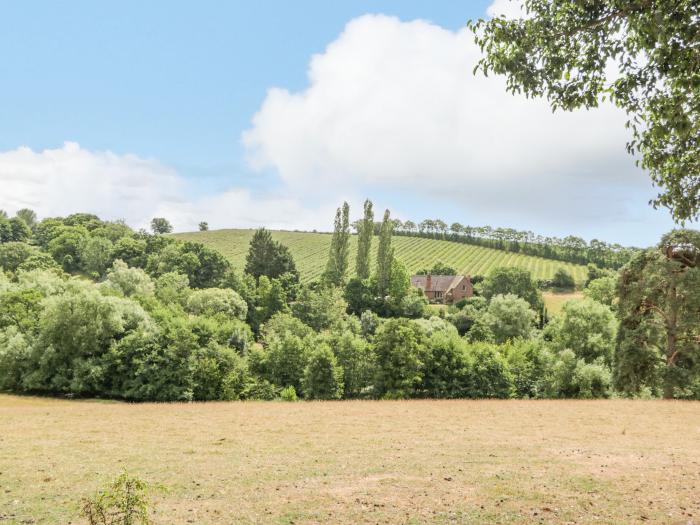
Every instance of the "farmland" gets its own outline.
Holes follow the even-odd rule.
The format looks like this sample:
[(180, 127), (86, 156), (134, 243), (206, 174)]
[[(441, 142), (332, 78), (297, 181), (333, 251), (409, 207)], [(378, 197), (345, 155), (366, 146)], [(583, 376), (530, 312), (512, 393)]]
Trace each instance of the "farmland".
[(75, 518), (78, 500), (124, 469), (166, 489), (156, 495), (155, 524), (313, 523), (696, 523), (700, 512), (700, 414), (698, 402), (625, 401), (447, 401), (258, 403), (254, 402), (149, 404), (45, 399), (0, 395), (0, 446), (0, 523), (82, 523)]
[[(564, 268), (571, 272), (577, 282), (585, 279), (586, 271), (585, 266), (568, 263), (483, 247), (463, 244), (450, 241), (401, 236), (395, 236), (392, 241), (398, 259), (404, 263), (411, 273), (430, 266), (439, 261), (455, 268), (460, 274), (481, 275), (486, 274), (490, 269), (500, 266), (515, 266), (529, 270), (537, 280), (551, 278), (558, 268)], [(303, 281), (307, 282), (320, 276), (324, 269), (331, 239), (331, 234), (306, 232), (272, 231), (273, 238), (288, 246), (294, 258)], [(255, 230), (246, 229), (229, 229), (212, 231), (175, 234), (180, 239), (200, 242), (219, 251), (228, 258), (235, 267), (240, 269), (244, 267), (249, 242)], [(350, 242), (350, 271), (353, 272), (357, 241), (357, 237), (353, 235)], [(372, 248), (376, 252), (377, 244), (376, 239)]]

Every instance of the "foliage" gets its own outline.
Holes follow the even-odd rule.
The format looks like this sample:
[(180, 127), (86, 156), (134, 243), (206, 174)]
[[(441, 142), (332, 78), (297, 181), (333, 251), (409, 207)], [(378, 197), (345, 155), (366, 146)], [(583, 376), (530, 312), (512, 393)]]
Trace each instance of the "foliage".
[(103, 285), (107, 288), (118, 291), (126, 297), (137, 295), (148, 296), (153, 295), (155, 287), (152, 280), (145, 271), (137, 268), (129, 268), (127, 264), (120, 260), (113, 262), (112, 268), (108, 272)]
[(582, 359), (577, 359), (573, 351), (568, 349), (561, 352), (552, 366), (551, 386), (550, 395), (563, 398), (602, 398), (609, 397), (612, 380), (610, 370), (602, 362), (587, 363)]
[(307, 399), (318, 399), (323, 400), (336, 399), (340, 399), (344, 391), (343, 374), (343, 368), (338, 363), (336, 357), (327, 345), (321, 344), (310, 353), (303, 377), (302, 384), (304, 394)]
[(415, 273), (421, 275), (457, 275), (458, 273), (456, 269), (443, 263), (442, 261), (437, 261), (432, 268), (420, 270)]
[(700, 375), (700, 232), (689, 230), (676, 230), (664, 236), (658, 246), (647, 250), (636, 257), (621, 272), (618, 293), (619, 297), (618, 310), (620, 329), (615, 355), (615, 381), (620, 390), (637, 393), (644, 385), (658, 391), (662, 389), (666, 398), (686, 396), (685, 387)]
[(364, 203), (364, 213), (363, 218), (359, 223), (358, 230), (358, 234), (356, 262), (356, 276), (359, 281), (370, 278), (370, 258), (372, 239), (374, 232), (374, 219), (373, 206), (371, 201), (368, 198)]
[(325, 271), (322, 278), (324, 282), (334, 286), (342, 286), (345, 281), (348, 265), (350, 232), (349, 211), (349, 206), (347, 202), (344, 202), (342, 207), (337, 209), (335, 220), (334, 229)]
[(570, 301), (563, 306), (561, 314), (548, 326), (547, 330), (552, 337), (555, 349), (560, 350), (568, 349), (572, 350), (578, 359), (583, 359), (587, 364), (600, 359), (610, 366), (615, 343), (616, 335), (616, 324), (614, 315), (609, 307), (589, 299)]
[(394, 250), (391, 245), (393, 224), (390, 218), (390, 212), (386, 209), (383, 219), (379, 236), (379, 240), (377, 256), (376, 271), (377, 291), (378, 297), (385, 297), (388, 293), (388, 289), (390, 284), (392, 267), (394, 259)]
[(201, 232), (207, 231), (209, 230), (209, 226), (207, 222), (205, 221), (201, 221), (198, 225), (198, 230)]
[(617, 278), (607, 276), (595, 279), (589, 282), (583, 292), (586, 297), (605, 305), (613, 309), (615, 308), (616, 298)]
[(536, 283), (533, 279), (529, 271), (513, 267), (498, 267), (493, 269), (479, 286), (480, 293), (488, 300), (499, 294), (512, 294), (522, 298), (529, 303), (530, 307), (537, 311), (543, 304), (542, 298)]
[(152, 219), (151, 224), (151, 229), (153, 233), (157, 235), (162, 234), (167, 234), (172, 232), (173, 228), (170, 222), (164, 218), (158, 217)]
[(289, 386), (282, 389), (280, 393), (280, 399), (284, 401), (288, 401), (292, 402), (298, 400), (297, 394), (295, 389), (293, 386)]
[(273, 240), (269, 231), (263, 228), (256, 231), (251, 240), (248, 253), (246, 259), (245, 272), (258, 279), (262, 276), (272, 278), (276, 278), (287, 273), (298, 276), (298, 273), (291, 254), (288, 248), (280, 243)]
[(552, 285), (556, 288), (567, 289), (571, 289), (575, 288), (576, 283), (573, 277), (567, 270), (563, 268), (559, 268), (555, 273), (552, 281)]
[(92, 496), (81, 500), (81, 515), (88, 521), (89, 525), (148, 525), (152, 523), (150, 516), (152, 505), (148, 495), (152, 489), (148, 483), (135, 476), (132, 476), (124, 472), (109, 483), (105, 489), (100, 490)]
[(503, 295), (499, 294), (492, 298), (484, 317), (484, 321), (494, 336), (496, 343), (503, 343), (509, 340), (520, 338), (528, 338), (534, 327), (534, 322), (536, 315), (525, 300), (513, 294), (509, 294)]
[(377, 364), (375, 387), (377, 396), (394, 399), (410, 397), (416, 394), (423, 380), (423, 365), (426, 353), (424, 333), (416, 324), (406, 319), (397, 318), (388, 320), (379, 327), (374, 339)]
[(208, 288), (206, 289), (196, 290), (190, 293), (186, 303), (186, 307), (187, 311), (195, 315), (204, 315), (212, 317), (220, 315), (226, 318), (232, 318), (245, 320), (247, 313), (247, 305), (237, 293), (230, 289)]
[(692, 0), (650, 2), (645, 0), (592, 0), (584, 3), (573, 0), (554, 2), (546, 0), (525, 0), (526, 16), (512, 20), (497, 18), (472, 24), (478, 42), (485, 56), (476, 67), (487, 74), (492, 72), (506, 76), (508, 91), (532, 97), (546, 97), (553, 109), (594, 108), (607, 98), (630, 115), (626, 126), (632, 129), (633, 137), (626, 147), (631, 154), (641, 153), (640, 163), (661, 190), (653, 205), (668, 207), (676, 220), (694, 219), (700, 212), (699, 150), (700, 108), (700, 74), (697, 66), (700, 59), (697, 36), (700, 26), (700, 5)]

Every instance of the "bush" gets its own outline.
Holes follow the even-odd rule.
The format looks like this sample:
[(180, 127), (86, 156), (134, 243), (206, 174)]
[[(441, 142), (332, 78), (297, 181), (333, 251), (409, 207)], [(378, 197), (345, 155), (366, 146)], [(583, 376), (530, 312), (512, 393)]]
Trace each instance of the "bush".
[(91, 497), (82, 499), (81, 516), (85, 518), (90, 525), (148, 525), (152, 523), (149, 515), (151, 511), (152, 504), (147, 494), (152, 490), (148, 483), (139, 478), (124, 472), (110, 483), (106, 488), (99, 491)]
[(293, 402), (298, 400), (297, 394), (295, 389), (292, 385), (282, 389), (279, 396), (282, 401), (288, 401)]
[(329, 400), (334, 399), (338, 399), (342, 396), (344, 388), (342, 367), (338, 365), (336, 357), (327, 345), (321, 344), (318, 348), (311, 352), (305, 369), (302, 383), (304, 395), (308, 399)]
[(555, 273), (551, 282), (553, 287), (558, 288), (567, 289), (571, 289), (575, 288), (576, 283), (573, 277), (570, 272), (563, 268), (559, 268)]
[(192, 291), (187, 300), (186, 307), (187, 311), (193, 314), (198, 315), (216, 316), (219, 315), (245, 320), (247, 313), (247, 305), (239, 295), (231, 289), (211, 288)]

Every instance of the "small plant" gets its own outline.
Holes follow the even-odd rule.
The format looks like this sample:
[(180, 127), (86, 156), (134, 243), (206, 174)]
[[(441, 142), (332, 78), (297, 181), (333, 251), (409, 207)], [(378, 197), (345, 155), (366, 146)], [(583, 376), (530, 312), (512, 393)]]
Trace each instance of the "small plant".
[(280, 395), (280, 399), (284, 401), (297, 401), (297, 396), (295, 388), (292, 386), (288, 386), (281, 391)]
[(116, 478), (104, 489), (100, 490), (91, 497), (82, 499), (81, 515), (87, 519), (90, 525), (150, 525), (149, 511), (150, 503), (148, 495), (151, 489), (148, 483), (135, 476), (131, 476), (126, 472)]

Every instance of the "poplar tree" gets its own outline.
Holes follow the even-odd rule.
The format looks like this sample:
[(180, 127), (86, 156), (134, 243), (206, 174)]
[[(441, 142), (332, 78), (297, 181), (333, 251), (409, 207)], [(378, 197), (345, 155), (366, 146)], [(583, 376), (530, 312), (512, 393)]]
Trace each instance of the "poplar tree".
[(347, 202), (344, 202), (342, 207), (338, 208), (336, 212), (333, 235), (326, 267), (323, 278), (325, 282), (341, 287), (344, 283), (348, 266), (349, 246), (350, 233), (349, 212), (349, 206)]
[(394, 251), (391, 245), (391, 240), (393, 227), (393, 223), (390, 218), (390, 211), (387, 209), (384, 214), (379, 236), (379, 241), (377, 257), (377, 270), (376, 274), (377, 280), (377, 289), (379, 296), (384, 297), (388, 290), (391, 279), (391, 271), (394, 255)]
[(362, 220), (359, 224), (358, 233), (358, 246), (356, 264), (356, 274), (358, 279), (367, 279), (370, 275), (370, 256), (372, 239), (374, 232), (374, 219), (373, 206), (371, 201), (368, 198), (364, 203), (364, 216)]

